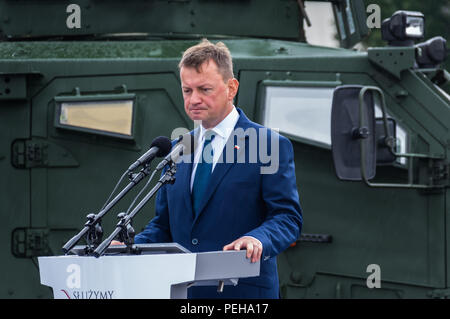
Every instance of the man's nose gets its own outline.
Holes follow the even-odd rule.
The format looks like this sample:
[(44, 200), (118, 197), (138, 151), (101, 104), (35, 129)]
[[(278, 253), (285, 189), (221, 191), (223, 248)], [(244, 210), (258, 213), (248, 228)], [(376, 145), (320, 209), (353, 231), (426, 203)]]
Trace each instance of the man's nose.
[(191, 104), (195, 104), (193, 105), (200, 104), (202, 102), (201, 97), (198, 91), (197, 90), (193, 90), (192, 94), (191, 95), (190, 100)]

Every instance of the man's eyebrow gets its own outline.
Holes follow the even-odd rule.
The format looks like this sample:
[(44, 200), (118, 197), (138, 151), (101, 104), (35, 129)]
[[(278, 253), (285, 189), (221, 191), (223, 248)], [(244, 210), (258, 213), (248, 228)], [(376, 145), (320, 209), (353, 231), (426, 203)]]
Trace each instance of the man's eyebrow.
[[(213, 87), (213, 85), (208, 83), (203, 83), (205, 84), (198, 85), (194, 87), (200, 88), (209, 87)], [(180, 87), (185, 88), (192, 88), (191, 86), (187, 85), (183, 85)]]

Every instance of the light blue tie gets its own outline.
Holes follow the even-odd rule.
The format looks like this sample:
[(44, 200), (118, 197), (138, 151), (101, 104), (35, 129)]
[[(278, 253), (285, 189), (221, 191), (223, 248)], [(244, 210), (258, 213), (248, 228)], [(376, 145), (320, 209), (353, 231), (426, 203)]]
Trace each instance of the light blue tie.
[(192, 193), (192, 197), (193, 209), (195, 216), (199, 213), (200, 204), (208, 186), (212, 171), (213, 161), (213, 151), (212, 146), (209, 146), (211, 142), (215, 136), (213, 131), (207, 131), (205, 134), (205, 139), (202, 151), (201, 157), (197, 165), (193, 186)]

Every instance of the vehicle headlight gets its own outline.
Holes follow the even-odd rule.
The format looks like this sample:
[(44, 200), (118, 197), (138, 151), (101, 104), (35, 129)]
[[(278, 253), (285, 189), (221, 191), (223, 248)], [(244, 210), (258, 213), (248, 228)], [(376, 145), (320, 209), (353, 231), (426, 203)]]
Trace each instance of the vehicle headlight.
[(407, 37), (418, 38), (420, 38), (419, 39), (424, 37), (424, 18), (423, 14), (419, 13), (422, 16), (407, 16), (406, 19), (406, 23), (405, 34)]
[(383, 21), (381, 30), (382, 32), (382, 39), (388, 42), (389, 45), (398, 46), (410, 46), (414, 45), (414, 40), (422, 39), (424, 36), (424, 16), (421, 12), (409, 11), (396, 11), (391, 17)]

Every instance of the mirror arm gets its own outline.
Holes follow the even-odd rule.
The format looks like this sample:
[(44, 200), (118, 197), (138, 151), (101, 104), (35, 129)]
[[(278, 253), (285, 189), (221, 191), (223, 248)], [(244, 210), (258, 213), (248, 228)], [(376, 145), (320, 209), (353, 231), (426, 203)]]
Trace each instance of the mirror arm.
[[(381, 101), (381, 106), (384, 125), (384, 129), (386, 138), (386, 143), (389, 147), (391, 152), (397, 157), (404, 157), (408, 159), (408, 184), (384, 183), (373, 183), (368, 180), (366, 173), (366, 160), (364, 139), (360, 140), (361, 175), (364, 181), (369, 187), (400, 188), (429, 189), (440, 188), (445, 187), (445, 185), (435, 185), (413, 184), (413, 158), (427, 158), (433, 160), (440, 160), (444, 158), (443, 156), (433, 156), (425, 154), (407, 153), (400, 154), (395, 151), (395, 142), (393, 143), (394, 138), (390, 135), (385, 107), (385, 98), (383, 92), (378, 87), (366, 86), (361, 89), (359, 95), (360, 117), (360, 127), (363, 127), (364, 123), (364, 113), (363, 111), (366, 106), (364, 102), (364, 95), (368, 90), (375, 91), (379, 94)], [(376, 132), (368, 132), (373, 134)]]

